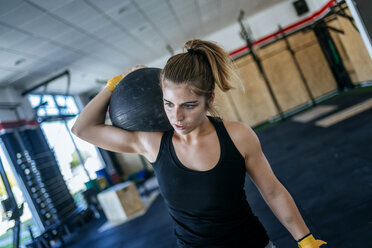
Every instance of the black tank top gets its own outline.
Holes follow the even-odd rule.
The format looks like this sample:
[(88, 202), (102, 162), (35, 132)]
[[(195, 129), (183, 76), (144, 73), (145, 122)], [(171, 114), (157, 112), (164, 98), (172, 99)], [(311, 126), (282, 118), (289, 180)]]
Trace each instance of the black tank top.
[(229, 247), (240, 247), (263, 248), (268, 244), (269, 240), (266, 232), (256, 216), (252, 212), (246, 198), (244, 187), (246, 171), (244, 158), (237, 149), (230, 137), (222, 121), (208, 117), (216, 129), (221, 149), (219, 162), (209, 171), (198, 171), (189, 169), (180, 162), (176, 155), (172, 142), (173, 130), (165, 132), (162, 138), (158, 157), (152, 165), (159, 184), (161, 193), (165, 201), (174, 224), (174, 231), (179, 247), (211, 247), (216, 248)]

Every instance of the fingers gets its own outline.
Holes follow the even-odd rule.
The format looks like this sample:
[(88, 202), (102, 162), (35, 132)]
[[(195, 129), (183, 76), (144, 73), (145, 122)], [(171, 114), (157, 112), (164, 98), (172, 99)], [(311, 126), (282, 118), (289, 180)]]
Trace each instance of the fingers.
[(146, 68), (148, 66), (142, 65), (138, 65), (129, 69), (125, 72), (122, 74), (112, 78), (111, 79), (107, 81), (106, 88), (113, 92), (117, 84), (126, 76), (130, 73), (134, 71), (142, 68)]
[(129, 69), (122, 74), (120, 74), (124, 77), (130, 73), (134, 71), (142, 68), (146, 68), (148, 66), (142, 65), (137, 65)]

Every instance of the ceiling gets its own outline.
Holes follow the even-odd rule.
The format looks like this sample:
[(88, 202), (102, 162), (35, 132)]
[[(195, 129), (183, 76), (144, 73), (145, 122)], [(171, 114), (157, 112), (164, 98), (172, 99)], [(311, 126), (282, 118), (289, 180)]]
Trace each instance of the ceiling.
[[(78, 94), (91, 90), (102, 88), (104, 82), (112, 76), (122, 72), (127, 68), (137, 64), (147, 64), (163, 56), (170, 55), (172, 49), (179, 50), (187, 40), (198, 37), (203, 37), (236, 22), (239, 12), (242, 8), (248, 16), (285, 0), (103, 0), (0, 0), (0, 87), (13, 87), (19, 89), (28, 89), (68, 69), (72, 75), (70, 93)], [(67, 86), (67, 77), (63, 77), (48, 85), (47, 90), (56, 93), (65, 93)]]

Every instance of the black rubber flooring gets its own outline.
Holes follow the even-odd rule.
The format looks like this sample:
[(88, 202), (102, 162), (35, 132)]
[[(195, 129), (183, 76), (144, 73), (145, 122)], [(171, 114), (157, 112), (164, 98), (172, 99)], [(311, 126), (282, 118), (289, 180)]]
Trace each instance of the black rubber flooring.
[[(372, 108), (355, 116), (327, 128), (318, 127), (313, 124), (315, 120), (305, 124), (294, 122), (290, 118), (270, 127), (257, 132), (264, 151), (275, 173), (294, 198), (306, 222), (314, 235), (328, 242), (330, 248), (359, 248), (372, 247)], [(73, 248), (77, 247), (100, 248), (109, 247), (142, 248), (162, 248), (175, 247), (175, 240), (172, 234), (172, 226), (163, 199), (159, 196), (145, 215), (99, 234), (97, 230), (102, 221), (94, 223), (86, 230), (76, 235), (65, 247)], [(298, 247), (285, 228), (279, 223), (266, 205), (253, 184), (247, 179), (246, 187), (247, 197), (254, 211), (268, 231), (271, 240), (280, 248)], [(362, 92), (354, 91), (337, 97), (319, 105), (337, 105), (338, 109), (333, 112), (349, 107), (372, 97), (372, 91)]]

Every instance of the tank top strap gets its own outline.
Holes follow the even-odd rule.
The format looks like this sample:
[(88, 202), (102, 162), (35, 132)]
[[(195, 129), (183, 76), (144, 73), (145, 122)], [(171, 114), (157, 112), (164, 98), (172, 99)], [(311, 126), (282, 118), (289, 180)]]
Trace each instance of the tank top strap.
[(221, 118), (208, 116), (209, 119), (215, 127), (217, 132), (221, 138), (222, 136), (228, 150), (225, 152), (232, 152), (242, 157), (243, 157), (235, 145), (228, 132)]
[(155, 165), (153, 164), (155, 164), (159, 161), (163, 153), (167, 151), (165, 150), (168, 148), (172, 138), (173, 130), (174, 129), (166, 131), (165, 131), (162, 136), (160, 145), (157, 157), (155, 161), (149, 164)]
[(227, 129), (226, 129), (224, 124), (221, 118), (216, 117), (208, 116), (209, 119), (214, 126), (217, 132), (221, 135), (222, 135), (226, 142), (227, 141), (232, 141), (229, 134), (228, 135)]

